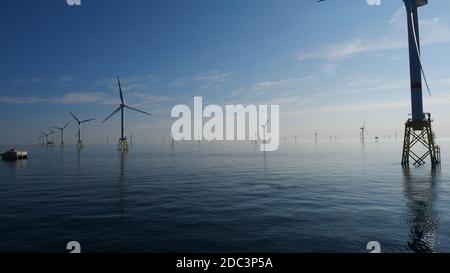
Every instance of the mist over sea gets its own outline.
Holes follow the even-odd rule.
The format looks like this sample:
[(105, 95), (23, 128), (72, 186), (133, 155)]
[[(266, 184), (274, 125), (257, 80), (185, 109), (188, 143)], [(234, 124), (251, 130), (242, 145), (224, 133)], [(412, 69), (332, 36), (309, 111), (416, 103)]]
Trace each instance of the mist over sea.
[[(214, 143), (163, 145), (134, 145), (127, 153), (119, 153), (114, 145), (87, 145), (80, 152), (73, 146), (49, 148), (34, 146), (24, 147), (31, 155), (27, 161), (9, 162), (0, 161), (0, 252), (67, 252), (66, 245), (69, 241), (79, 241), (83, 252), (367, 252), (366, 246), (369, 241), (380, 241), (383, 252), (450, 252), (450, 141), (438, 141), (442, 148), (442, 168), (432, 172), (430, 165), (405, 170), (400, 166), (402, 141), (382, 141), (378, 143), (334, 142), (282, 144), (277, 152), (263, 153), (253, 144), (222, 144)], [(0, 147), (2, 152), (10, 147)]]

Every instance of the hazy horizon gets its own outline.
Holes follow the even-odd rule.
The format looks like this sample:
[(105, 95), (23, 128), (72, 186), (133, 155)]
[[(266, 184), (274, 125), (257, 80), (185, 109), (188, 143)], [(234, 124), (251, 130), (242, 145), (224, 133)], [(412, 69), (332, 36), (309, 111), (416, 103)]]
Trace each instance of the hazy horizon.
[[(75, 112), (82, 118), (97, 118), (96, 122), (83, 127), (83, 138), (86, 143), (104, 143), (108, 135), (111, 143), (116, 143), (120, 132), (119, 117), (114, 117), (105, 124), (99, 123), (114, 110), (119, 101), (116, 77), (120, 75), (127, 104), (152, 113), (152, 118), (131, 112), (126, 112), (126, 135), (134, 134), (137, 143), (144, 139), (159, 139), (170, 134), (170, 109), (177, 104), (193, 105), (193, 96), (203, 96), (206, 104), (280, 104), (280, 144), (285, 136), (314, 141), (313, 133), (319, 131), (319, 139), (326, 141), (331, 135), (346, 139), (358, 139), (361, 125), (365, 121), (369, 137), (402, 134), (410, 109), (409, 72), (405, 13), (402, 1), (383, 1), (381, 6), (368, 6), (366, 1), (328, 1), (324, 3), (287, 0), (281, 5), (272, 1), (133, 1), (83, 1), (81, 7), (69, 7), (65, 1), (12, 1), (1, 9), (0, 33), (6, 42), (0, 44), (0, 57), (3, 61), (0, 72), (0, 122), (3, 126), (0, 143), (29, 143), (48, 127), (61, 126), (72, 119), (67, 110)], [(426, 112), (431, 112), (437, 139), (450, 137), (450, 127), (446, 125), (450, 110), (450, 73), (447, 69), (450, 55), (450, 7), (449, 1), (433, 1), (420, 10), (422, 57), (432, 93), (431, 98), (424, 89), (424, 107)], [(74, 142), (76, 129), (73, 121), (66, 133), (66, 143)]]

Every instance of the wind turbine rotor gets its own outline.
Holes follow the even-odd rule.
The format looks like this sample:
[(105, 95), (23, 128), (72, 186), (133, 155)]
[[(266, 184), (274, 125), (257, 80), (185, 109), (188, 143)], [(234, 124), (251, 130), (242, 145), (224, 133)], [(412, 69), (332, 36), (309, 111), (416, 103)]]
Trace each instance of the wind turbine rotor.
[(89, 119), (81, 121), (80, 123), (84, 123), (89, 122), (95, 120), (95, 118), (91, 118), (93, 119)]
[(102, 124), (103, 123), (105, 122), (113, 116), (123, 108), (122, 105), (120, 106), (111, 114), (104, 120), (103, 120)]
[(124, 106), (124, 107), (134, 111), (138, 112), (151, 116), (152, 114), (146, 112), (132, 107), (125, 105)]
[(71, 115), (78, 123), (79, 125), (81, 123), (79, 119), (70, 111), (69, 112)]
[(118, 82), (120, 97), (121, 103), (124, 104), (124, 100), (122, 91), (121, 86), (120, 79), (118, 76)]
[(123, 151), (128, 150), (128, 145), (126, 137), (124, 135), (125, 128), (124, 125), (124, 108), (128, 108), (129, 109), (143, 114), (150, 115), (152, 115), (144, 111), (125, 105), (120, 79), (118, 75), (117, 80), (119, 89), (120, 101), (121, 102), (117, 109), (116, 109), (106, 118), (101, 122), (104, 123), (120, 111), (121, 111), (121, 137), (119, 140), (118, 150)]

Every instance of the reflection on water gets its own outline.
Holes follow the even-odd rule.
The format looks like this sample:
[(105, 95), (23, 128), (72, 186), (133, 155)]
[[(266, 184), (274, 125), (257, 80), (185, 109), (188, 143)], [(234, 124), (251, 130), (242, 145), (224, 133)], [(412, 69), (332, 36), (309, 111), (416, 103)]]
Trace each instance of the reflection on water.
[(0, 251), (51, 252), (63, 252), (68, 239), (81, 241), (89, 252), (129, 251), (134, 252), (337, 252), (366, 252), (366, 242), (379, 239), (383, 252), (441, 252), (450, 250), (448, 227), (450, 220), (450, 161), (442, 167), (442, 174), (430, 173), (428, 166), (402, 171), (398, 153), (402, 143), (366, 142), (362, 150), (360, 142), (342, 143), (304, 143), (280, 145), (280, 150), (274, 153), (259, 152), (260, 145), (208, 143), (176, 144), (173, 151), (168, 145), (135, 146), (127, 152), (119, 153), (114, 146), (90, 146), (78, 151), (73, 144), (60, 151), (39, 147), (25, 147), (31, 155), (28, 161), (0, 162)]
[(12, 161), (6, 160), (2, 160), (5, 165), (13, 169), (18, 170), (23, 170), (27, 168), (27, 160), (10, 160)]
[(60, 164), (61, 169), (64, 165), (64, 146), (60, 146), (60, 160), (59, 164), (60, 162)]
[(77, 168), (78, 172), (80, 171), (81, 161), (81, 148), (77, 147), (76, 149), (77, 155)]
[(264, 152), (263, 155), (263, 171), (266, 176), (268, 170), (267, 165), (266, 152)]
[(414, 176), (408, 168), (403, 171), (404, 175), (404, 192), (407, 202), (408, 214), (407, 221), (410, 228), (410, 238), (407, 246), (414, 252), (427, 253), (436, 252), (436, 246), (439, 240), (438, 234), (439, 224), (439, 216), (434, 206), (434, 204), (437, 198), (436, 187), (436, 181), (439, 174), (438, 170), (431, 171), (428, 175), (420, 175)]
[(119, 196), (120, 194), (119, 203), (119, 207), (120, 215), (124, 217), (127, 213), (126, 208), (127, 207), (126, 202), (126, 184), (125, 169), (127, 152), (125, 151), (121, 151), (123, 152), (119, 152), (120, 167), (119, 184)]

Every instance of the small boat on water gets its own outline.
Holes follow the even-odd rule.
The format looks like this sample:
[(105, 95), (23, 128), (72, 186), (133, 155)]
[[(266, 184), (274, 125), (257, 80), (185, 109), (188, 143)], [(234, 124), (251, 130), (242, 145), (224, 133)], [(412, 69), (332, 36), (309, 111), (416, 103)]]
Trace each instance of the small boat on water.
[(26, 151), (19, 149), (18, 149), (15, 148), (8, 151), (1, 155), (3, 161), (4, 160), (23, 160), (28, 158), (28, 154)]

